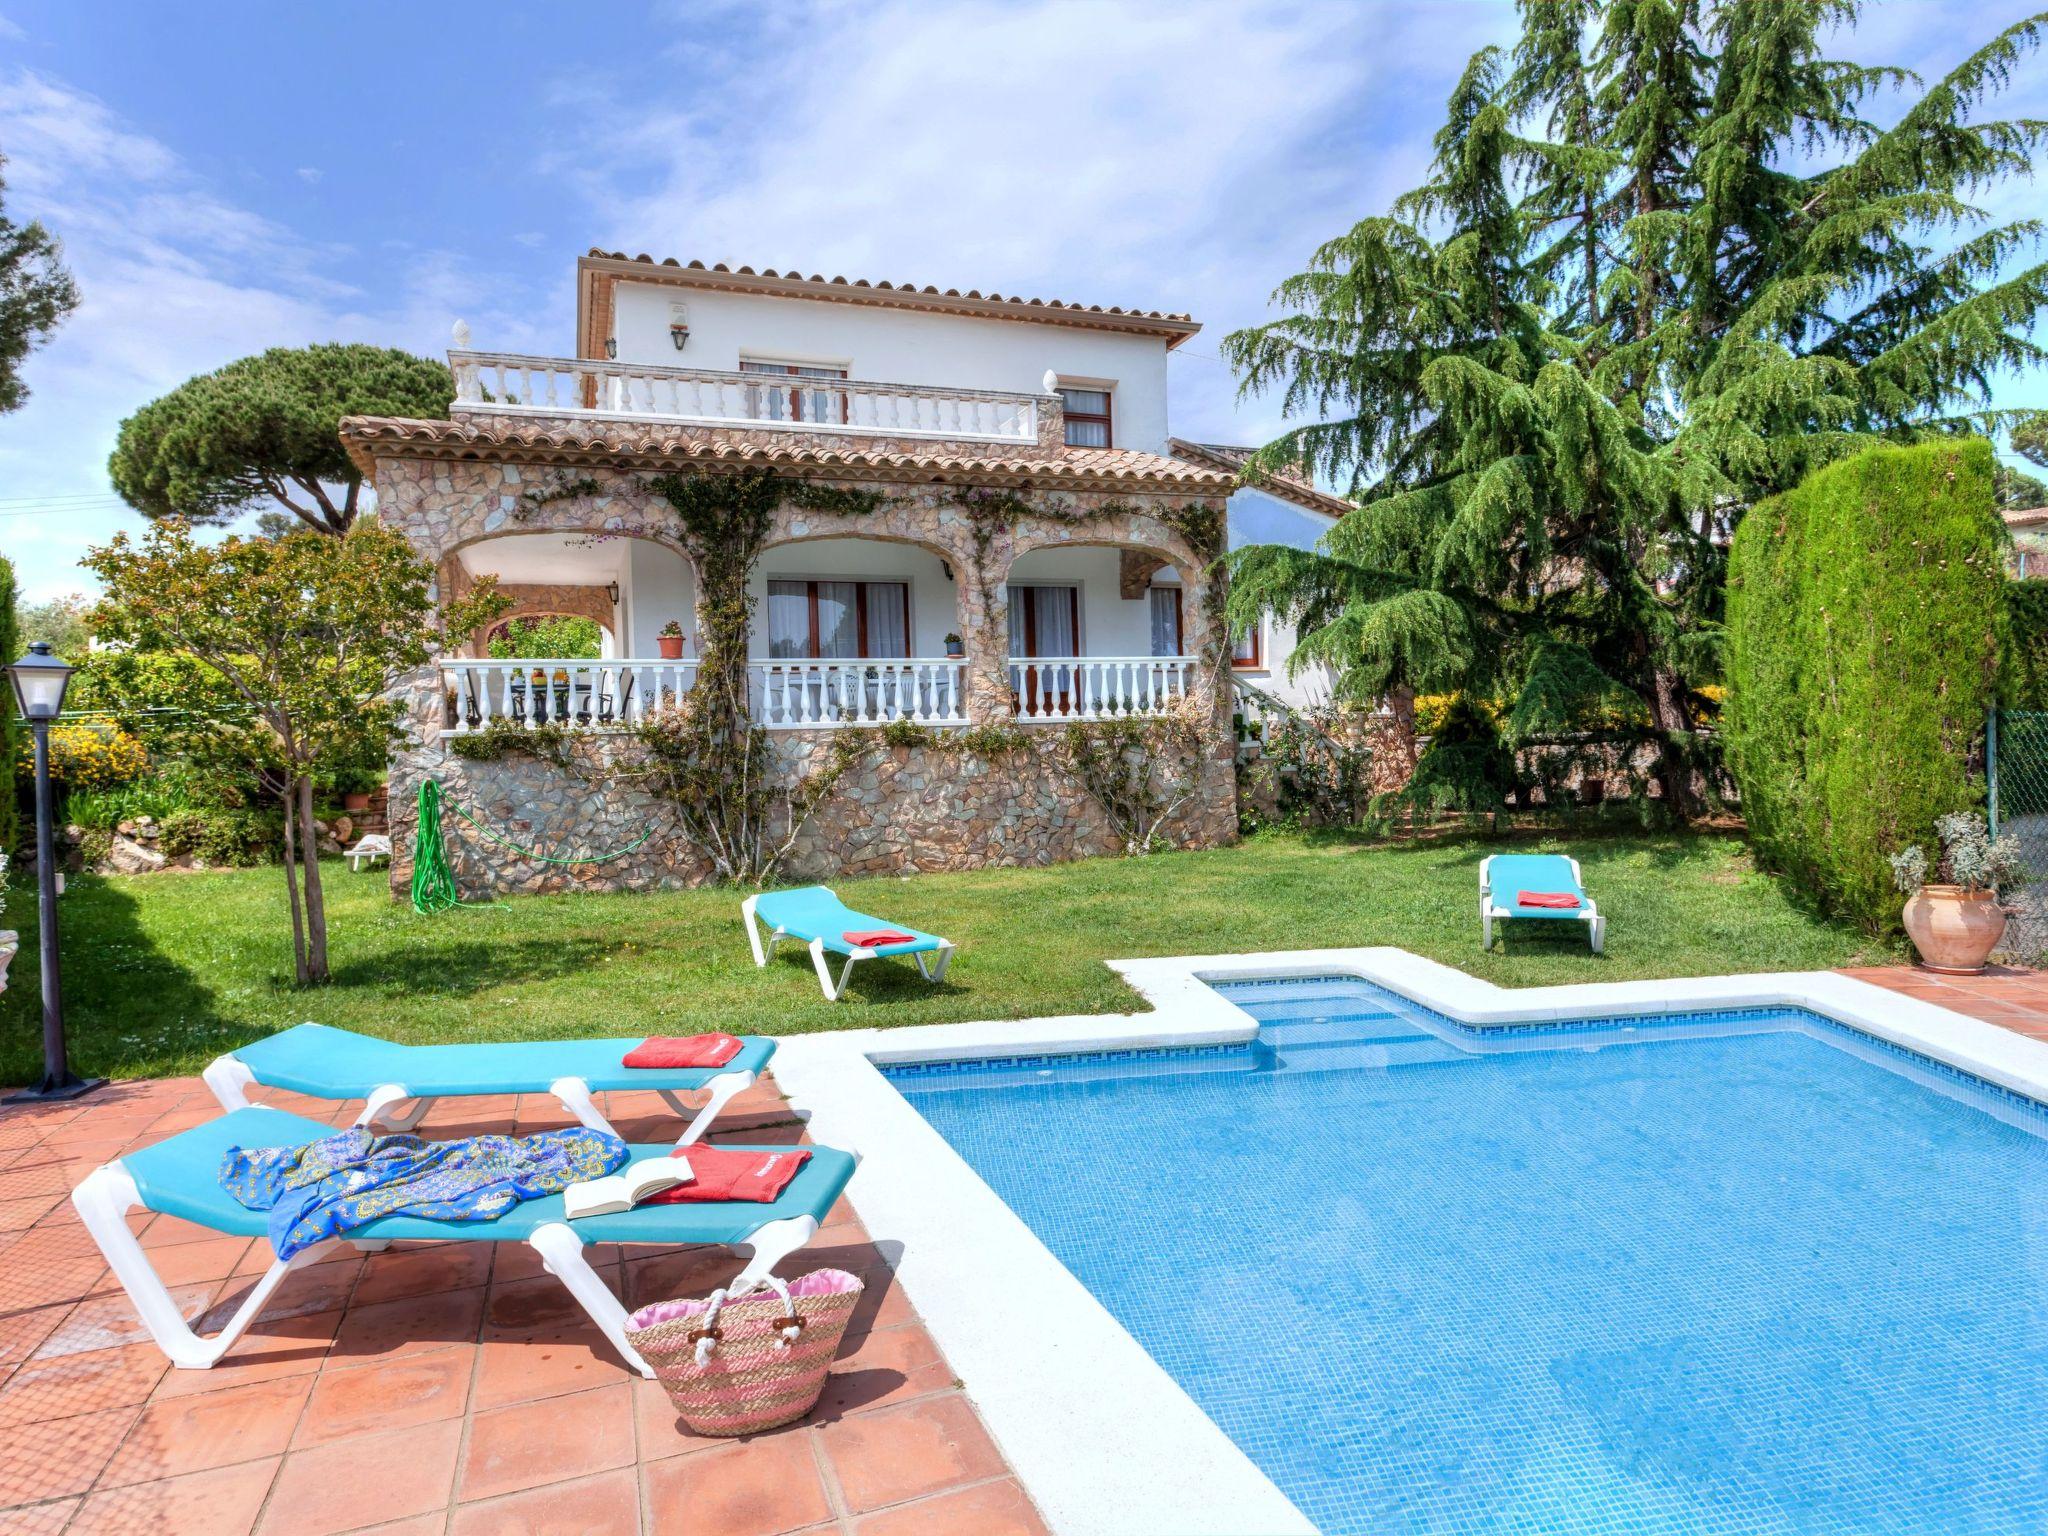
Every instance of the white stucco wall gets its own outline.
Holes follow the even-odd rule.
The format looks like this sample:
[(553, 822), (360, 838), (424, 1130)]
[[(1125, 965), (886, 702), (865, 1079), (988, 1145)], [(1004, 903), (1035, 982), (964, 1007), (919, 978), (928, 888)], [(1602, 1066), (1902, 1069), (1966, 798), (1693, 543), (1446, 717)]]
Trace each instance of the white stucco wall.
[(688, 561), (669, 548), (638, 538), (625, 541), (627, 566), (621, 581), (621, 628), (626, 639), (625, 654), (632, 658), (652, 658), (658, 655), (658, 630), (671, 619), (680, 621), (690, 642), (684, 654), (695, 657), (699, 652), (695, 614), (694, 574)]
[[(619, 361), (734, 371), (743, 357), (847, 368), (851, 377), (879, 382), (1041, 393), (1048, 368), (1069, 384), (1111, 388), (1113, 446), (1164, 453), (1167, 439), (1166, 340), (1072, 327), (934, 314), (829, 301), (724, 293), (621, 281), (615, 291), (615, 322)], [(676, 352), (670, 336), (670, 305), (685, 304), (690, 334), (685, 352)]]

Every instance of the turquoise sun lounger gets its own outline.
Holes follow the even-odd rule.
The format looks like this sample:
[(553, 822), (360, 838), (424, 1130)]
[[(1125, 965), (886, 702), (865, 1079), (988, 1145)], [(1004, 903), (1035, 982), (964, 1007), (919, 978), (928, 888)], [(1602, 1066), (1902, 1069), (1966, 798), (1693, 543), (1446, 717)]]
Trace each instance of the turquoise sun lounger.
[[(818, 1146), (777, 1201), (655, 1205), (568, 1222), (560, 1194), (522, 1203), (491, 1222), (445, 1222), (400, 1214), (385, 1217), (272, 1264), (218, 1334), (204, 1339), (189, 1326), (126, 1218), (139, 1207), (240, 1237), (264, 1237), (268, 1213), (247, 1209), (221, 1189), (217, 1174), (227, 1149), (295, 1145), (334, 1133), (334, 1126), (283, 1111), (249, 1106), (95, 1168), (72, 1192), (73, 1203), (158, 1347), (179, 1367), (206, 1368), (216, 1363), (250, 1326), (287, 1274), (343, 1240), (370, 1252), (396, 1241), (525, 1242), (538, 1252), (547, 1271), (561, 1280), (630, 1366), (646, 1377), (655, 1375), (625, 1337), (627, 1311), (582, 1255), (589, 1243), (728, 1246), (750, 1250), (750, 1261), (729, 1289), (741, 1292), (813, 1238), (854, 1171), (858, 1159), (851, 1153)], [(635, 1161), (670, 1154), (668, 1146), (635, 1146), (628, 1150)]]
[[(845, 906), (828, 887), (813, 886), (749, 896), (741, 905), (756, 967), (765, 967), (779, 942), (791, 938), (808, 946), (826, 1000), (838, 1001), (855, 964), (866, 959), (913, 956), (921, 975), (934, 984), (943, 980), (955, 947), (945, 939), (903, 925), (889, 923)], [(846, 934), (888, 929), (913, 935), (912, 942), (868, 947), (849, 942)], [(826, 954), (843, 956), (845, 962), (835, 981)], [(936, 964), (927, 964), (927, 955), (937, 955)], [(768, 930), (764, 947), (762, 927)]]
[[(248, 1107), (245, 1089), (253, 1082), (327, 1099), (367, 1101), (357, 1123), (410, 1131), (438, 1098), (546, 1092), (554, 1095), (584, 1126), (609, 1132), (613, 1129), (594, 1103), (595, 1092), (653, 1089), (688, 1123), (677, 1145), (696, 1142), (730, 1099), (754, 1083), (775, 1051), (773, 1039), (744, 1036), (740, 1054), (719, 1068), (682, 1070), (627, 1068), (621, 1062), (639, 1038), (409, 1046), (309, 1021), (216, 1058), (202, 1076), (225, 1111)], [(709, 1101), (693, 1111), (677, 1097), (679, 1093), (708, 1089)], [(413, 1107), (400, 1115), (390, 1112), (410, 1100)]]
[[(1579, 863), (1566, 855), (1495, 855), (1482, 859), (1479, 874), (1483, 948), (1492, 949), (1495, 919), (1561, 919), (1586, 923), (1592, 952), (1604, 953), (1605, 919), (1584, 889)], [(1526, 892), (1576, 896), (1579, 905), (1570, 909), (1523, 905), (1518, 898)]]

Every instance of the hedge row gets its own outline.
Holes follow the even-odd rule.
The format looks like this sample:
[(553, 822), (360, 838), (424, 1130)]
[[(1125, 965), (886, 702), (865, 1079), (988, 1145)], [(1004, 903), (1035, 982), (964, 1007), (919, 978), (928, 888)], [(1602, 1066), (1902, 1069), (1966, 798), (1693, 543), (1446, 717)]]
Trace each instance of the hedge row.
[(1994, 508), (1990, 445), (1974, 440), (1872, 450), (1824, 469), (1792, 491), (1758, 505), (1745, 516), (1731, 550), (1728, 598), (1728, 703), (1723, 715), (1726, 749), (1758, 858), (1835, 910), (1880, 931), (1897, 926), (1901, 901), (1890, 882), (1886, 856), (1909, 844), (1929, 842), (1935, 817), (1980, 802), (1968, 765), (1997, 685), (2004, 596), (2004, 531)]

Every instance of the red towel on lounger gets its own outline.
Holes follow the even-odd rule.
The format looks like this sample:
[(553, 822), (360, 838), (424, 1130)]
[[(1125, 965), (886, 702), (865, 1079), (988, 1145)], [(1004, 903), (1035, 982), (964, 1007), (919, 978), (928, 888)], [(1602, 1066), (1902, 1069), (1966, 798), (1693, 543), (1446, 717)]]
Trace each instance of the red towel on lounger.
[(729, 1034), (714, 1032), (685, 1037), (651, 1037), (623, 1057), (623, 1065), (630, 1068), (653, 1068), (679, 1070), (711, 1068), (725, 1065), (740, 1053), (744, 1042)]
[(698, 1143), (678, 1150), (693, 1169), (694, 1179), (649, 1196), (642, 1205), (728, 1201), (771, 1203), (779, 1197), (812, 1154), (806, 1149), (768, 1151), (745, 1147), (713, 1147)]
[(1582, 904), (1578, 896), (1568, 893), (1538, 892), (1521, 891), (1517, 893), (1517, 904), (1521, 907), (1564, 910), (1575, 910)]
[(872, 947), (916, 942), (916, 935), (895, 930), (879, 929), (880, 930), (846, 931), (842, 936), (846, 943), (862, 947)]

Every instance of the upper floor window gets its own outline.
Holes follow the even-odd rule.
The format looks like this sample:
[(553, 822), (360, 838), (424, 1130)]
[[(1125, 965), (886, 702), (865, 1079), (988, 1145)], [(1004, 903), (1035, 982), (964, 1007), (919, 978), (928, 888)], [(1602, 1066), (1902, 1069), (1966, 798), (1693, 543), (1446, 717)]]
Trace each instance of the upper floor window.
[(1065, 443), (1069, 446), (1104, 448), (1112, 447), (1111, 412), (1111, 393), (1108, 389), (1063, 387), (1059, 391), (1063, 402), (1065, 426)]
[[(747, 412), (753, 419), (843, 425), (848, 418), (845, 392), (791, 384), (770, 386), (747, 387)], [(777, 375), (785, 379), (845, 379), (850, 376), (846, 368), (741, 359), (739, 366), (741, 373)]]

